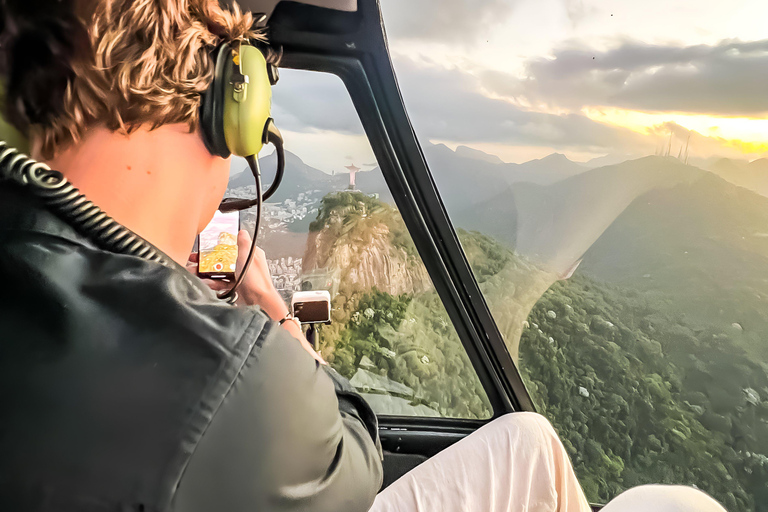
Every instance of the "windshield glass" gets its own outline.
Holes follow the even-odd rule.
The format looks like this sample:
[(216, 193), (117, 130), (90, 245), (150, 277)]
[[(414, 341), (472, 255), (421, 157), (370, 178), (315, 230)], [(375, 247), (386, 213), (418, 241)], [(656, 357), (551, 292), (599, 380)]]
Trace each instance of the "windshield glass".
[(764, 27), (768, 6), (765, 2), (555, 0), (454, 2), (392, 0), (382, 4), (392, 55), (403, 96), (436, 183), (481, 288), (538, 408), (559, 430), (589, 500), (605, 502), (624, 489), (644, 483), (692, 484), (710, 493), (731, 510), (763, 510), (768, 500), (768, 265), (768, 99), (768, 47)]
[[(361, 393), (378, 415), (485, 419), (493, 415), (488, 399), (398, 211), (342, 81), (334, 75), (285, 69), (274, 91), (273, 109), (286, 141), (286, 174), (277, 192), (265, 203), (258, 244), (265, 250), (274, 284), (289, 304), (295, 292), (325, 290), (331, 295), (331, 323), (318, 326), (319, 348), (324, 358)], [(255, 192), (254, 179), (243, 158), (233, 160), (228, 196), (250, 198)], [(270, 180), (276, 163), (274, 153), (260, 159), (266, 185)], [(243, 225), (252, 230), (256, 214), (251, 210), (243, 213)]]

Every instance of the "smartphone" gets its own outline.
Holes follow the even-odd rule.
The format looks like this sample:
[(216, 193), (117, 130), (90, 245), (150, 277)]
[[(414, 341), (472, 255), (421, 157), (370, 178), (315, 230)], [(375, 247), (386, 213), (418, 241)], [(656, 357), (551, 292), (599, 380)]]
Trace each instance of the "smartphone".
[(303, 324), (313, 324), (317, 323), (330, 324), (331, 320), (331, 297), (329, 292), (324, 290), (317, 290), (315, 291), (304, 291), (294, 292), (291, 302), (291, 309), (294, 317), (298, 319)]
[(237, 237), (240, 229), (240, 216), (238, 211), (226, 213), (216, 211), (212, 220), (198, 236), (198, 275), (203, 278), (216, 279), (234, 279), (238, 255)]

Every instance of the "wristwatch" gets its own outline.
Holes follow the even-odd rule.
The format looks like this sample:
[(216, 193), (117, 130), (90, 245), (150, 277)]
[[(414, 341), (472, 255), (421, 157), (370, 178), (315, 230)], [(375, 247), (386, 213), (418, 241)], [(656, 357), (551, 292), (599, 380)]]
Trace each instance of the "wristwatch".
[(299, 319), (293, 316), (293, 314), (289, 312), (289, 313), (279, 321), (279, 325), (283, 326), (287, 321), (291, 321), (295, 323), (299, 328), (300, 330), (302, 329), (302, 325)]

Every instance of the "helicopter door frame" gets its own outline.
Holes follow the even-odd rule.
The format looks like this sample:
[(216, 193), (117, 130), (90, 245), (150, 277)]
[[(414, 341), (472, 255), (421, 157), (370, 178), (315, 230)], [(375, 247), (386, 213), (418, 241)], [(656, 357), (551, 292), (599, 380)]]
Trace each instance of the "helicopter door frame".
[[(535, 411), (534, 405), (481, 292), (442, 202), (405, 108), (390, 58), (378, 0), (359, 0), (357, 12), (337, 11), (291, 1), (283, 1), (276, 6), (269, 23), (269, 42), (283, 50), (279, 65), (283, 68), (331, 73), (340, 77), (348, 91), (388, 186), (434, 285), (452, 321), (492, 405), (494, 418), (513, 411)], [(429, 445), (425, 451), (435, 453), (482, 426), (484, 421), (438, 418), (384, 416), (379, 418), (384, 449), (408, 453), (420, 443)]]

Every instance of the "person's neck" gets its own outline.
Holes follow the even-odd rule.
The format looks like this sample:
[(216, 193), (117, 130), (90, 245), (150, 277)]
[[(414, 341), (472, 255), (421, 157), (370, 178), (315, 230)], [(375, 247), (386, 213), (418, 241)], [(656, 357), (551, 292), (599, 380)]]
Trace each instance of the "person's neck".
[(205, 148), (198, 133), (190, 133), (185, 125), (166, 125), (151, 131), (140, 129), (126, 136), (103, 128), (90, 129), (84, 139), (55, 156), (48, 164), (65, 175), (84, 195), (117, 221), (149, 241), (177, 262), (183, 265), (187, 260), (196, 235), (209, 221), (218, 203), (216, 187), (223, 189), (215, 180), (220, 176), (213, 176), (213, 158)]

